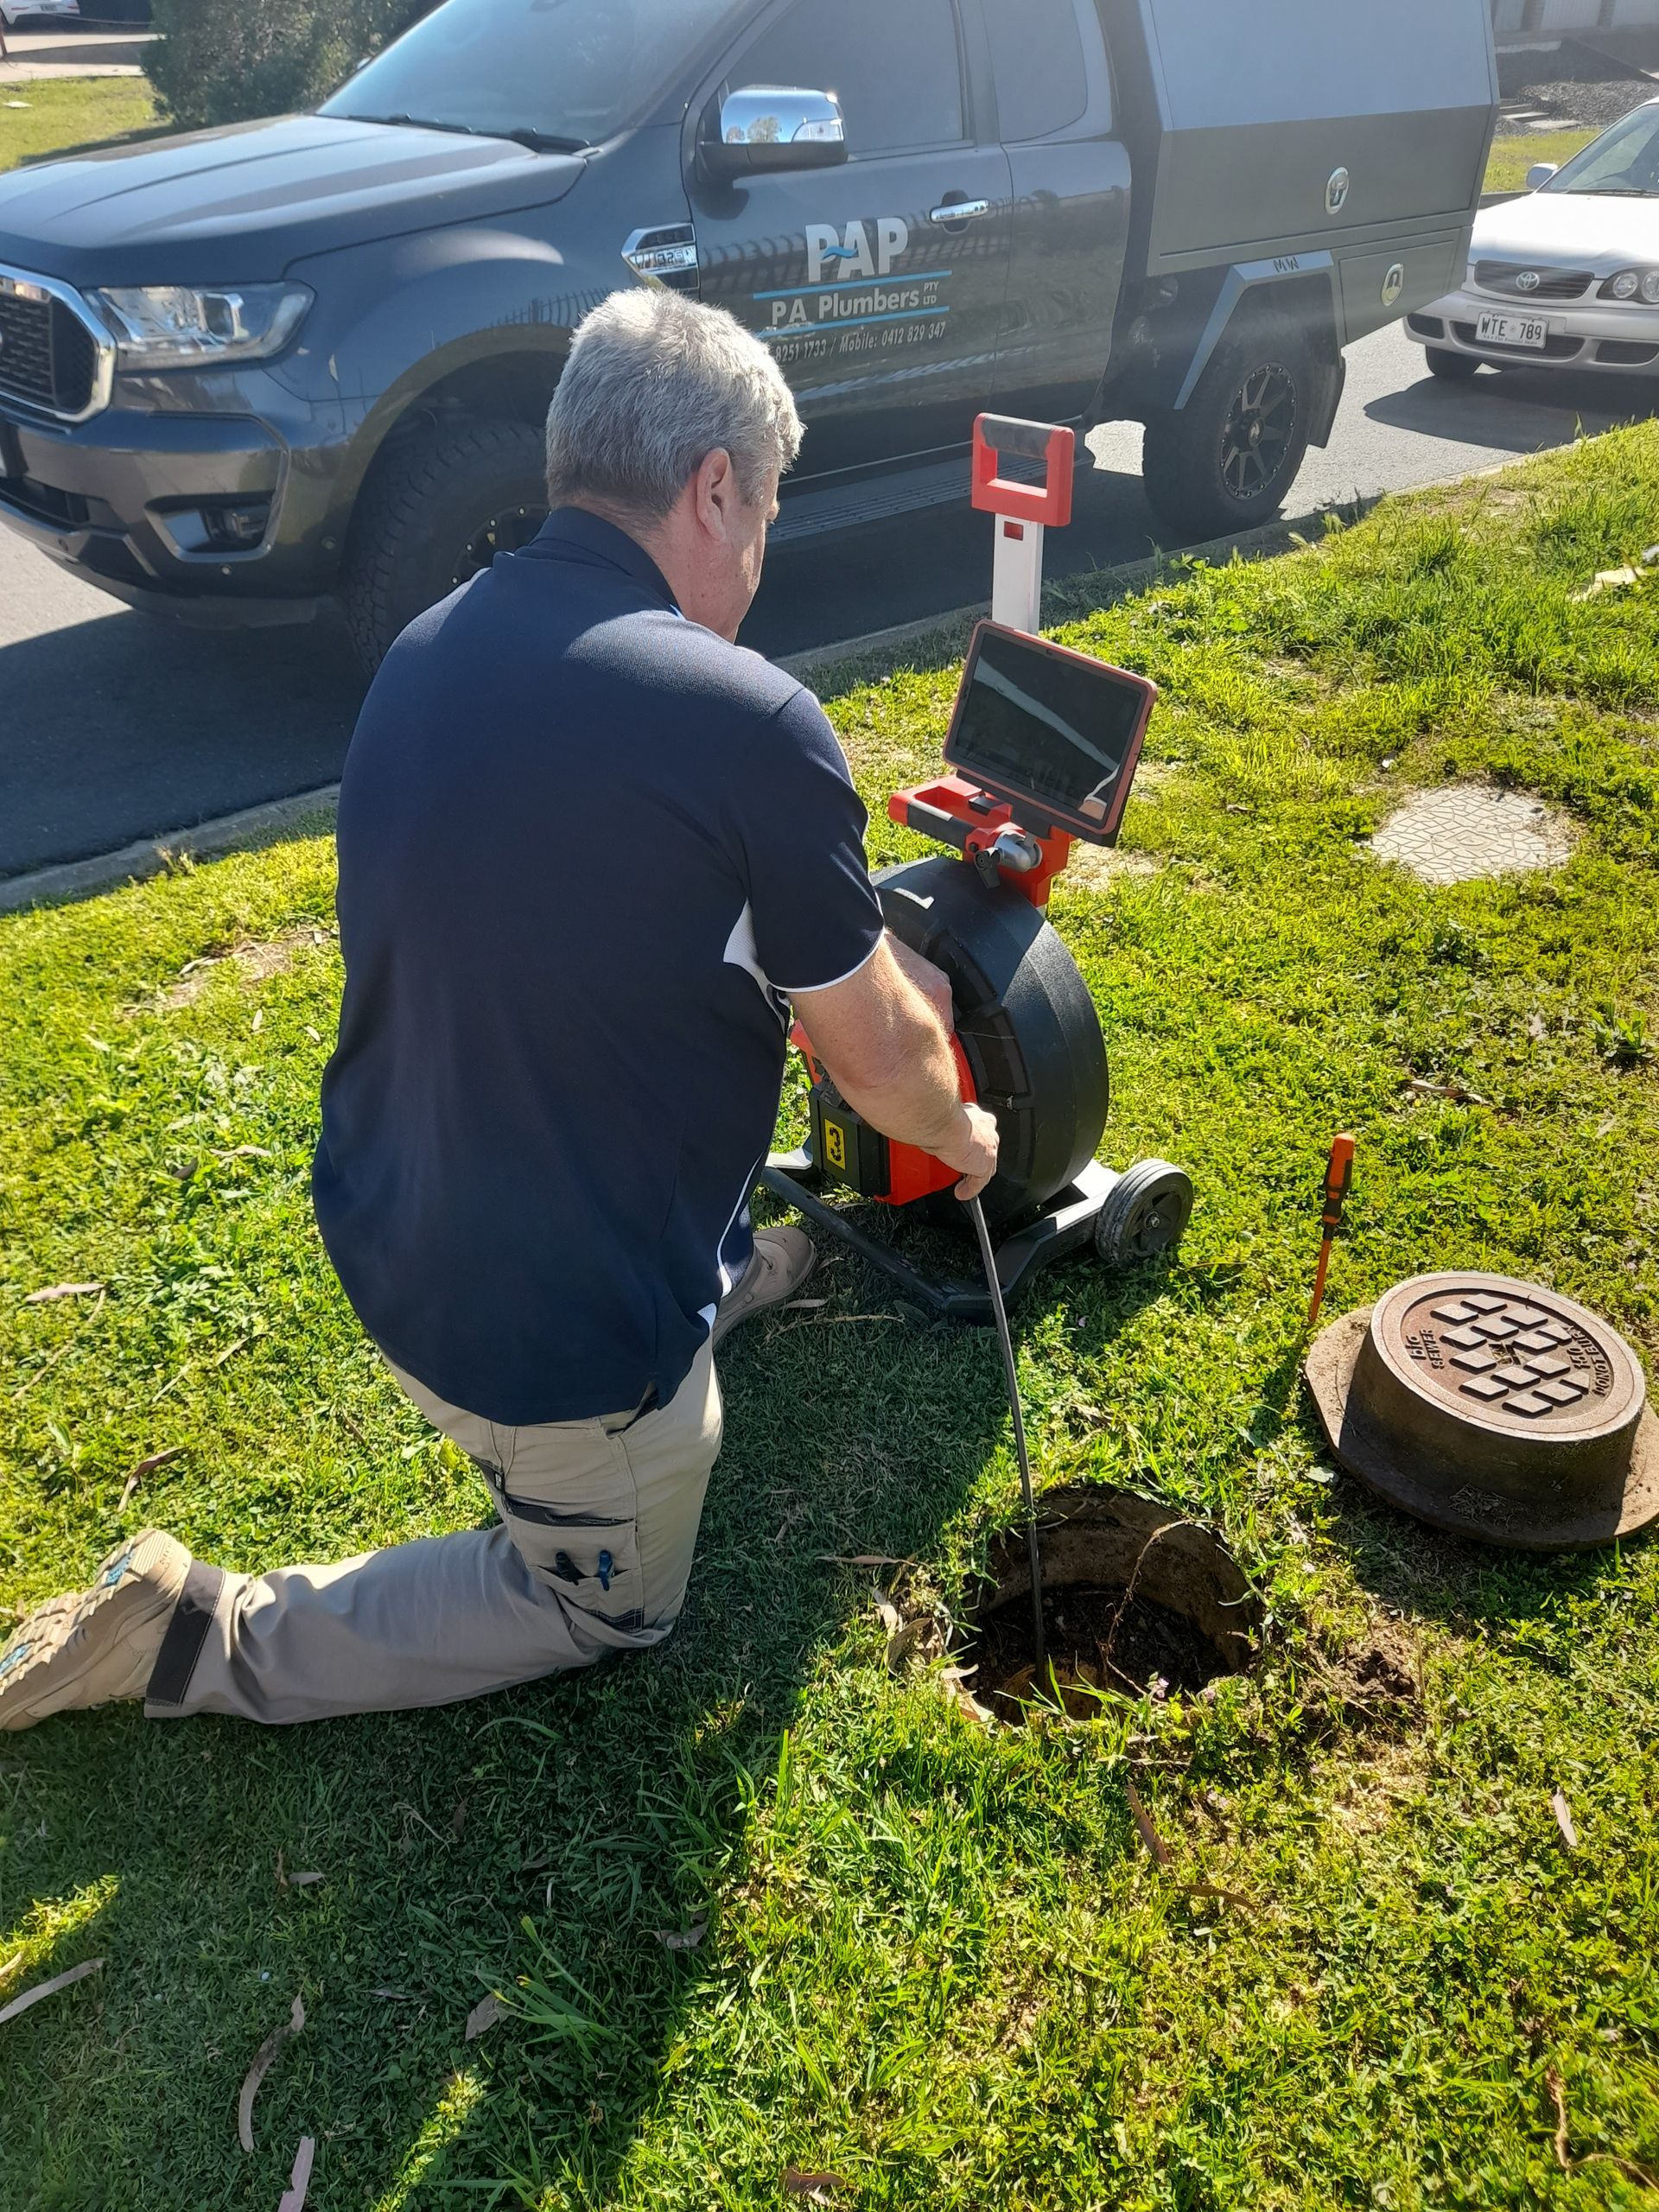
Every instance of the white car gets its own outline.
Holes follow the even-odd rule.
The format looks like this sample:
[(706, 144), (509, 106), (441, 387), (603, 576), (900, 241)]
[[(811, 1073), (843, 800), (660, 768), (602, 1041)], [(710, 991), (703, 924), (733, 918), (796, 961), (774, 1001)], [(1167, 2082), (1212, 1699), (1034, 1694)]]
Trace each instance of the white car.
[(1454, 379), (1471, 378), (1484, 362), (1497, 367), (1597, 370), (1625, 374), (1653, 373), (1659, 360), (1659, 99), (1640, 105), (1560, 169), (1541, 163), (1529, 173), (1526, 195), (1482, 212), (1475, 224), (1469, 268), (1463, 289), (1407, 317), (1407, 331), (1427, 348), (1427, 365), (1436, 376)]
[(78, 18), (79, 15), (79, 0), (0, 0), (0, 23), (10, 29), (26, 21), (38, 19), (59, 20)]

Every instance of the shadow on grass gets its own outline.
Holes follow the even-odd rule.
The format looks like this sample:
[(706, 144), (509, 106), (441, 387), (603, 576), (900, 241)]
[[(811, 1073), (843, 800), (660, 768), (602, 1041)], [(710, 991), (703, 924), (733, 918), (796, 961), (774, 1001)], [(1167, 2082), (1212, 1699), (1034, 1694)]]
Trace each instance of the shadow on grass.
[[(743, 1993), (751, 1961), (719, 1942), (721, 1904), (742, 1880), (752, 1820), (790, 1789), (791, 1729), (803, 1694), (870, 1605), (870, 1575), (836, 1563), (859, 1553), (937, 1558), (1008, 1421), (993, 1332), (898, 1319), (881, 1280), (830, 1246), (812, 1288), (826, 1307), (772, 1318), (722, 1355), (728, 1443), (713, 1479), (687, 1615), (662, 1650), (451, 1708), (262, 1731), (228, 1719), (149, 1726), (129, 1710), (54, 1721), (0, 1754), (0, 1799), (13, 1847), (0, 1856), (0, 1929), (16, 1929), (30, 1898), (72, 1897), (114, 1880), (96, 1924), (32, 1963), (31, 1980), (96, 1950), (105, 1971), (9, 2051), (7, 2158), (29, 2188), (0, 2202), (54, 2209), (111, 2204), (96, 2175), (118, 2171), (121, 2209), (275, 2202), (302, 2133), (317, 2139), (316, 2210), (450, 2203), (597, 2205), (608, 2200), (685, 2042)], [(252, 2159), (234, 2147), (236, 2091), (254, 2050), (302, 1992), (308, 2017), (258, 2094)], [(1152, 1268), (1086, 1297), (1124, 1319), (1165, 1281)], [(467, 2012), (493, 1987), (515, 2013), (467, 2043)], [(1067, 1268), (1039, 1280), (1024, 1308), (1032, 1324), (1066, 1293)]]

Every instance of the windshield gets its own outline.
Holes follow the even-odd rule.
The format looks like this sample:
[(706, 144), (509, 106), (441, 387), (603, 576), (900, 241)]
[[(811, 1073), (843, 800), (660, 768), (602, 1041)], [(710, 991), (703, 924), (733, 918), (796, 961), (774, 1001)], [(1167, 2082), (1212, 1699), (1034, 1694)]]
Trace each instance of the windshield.
[(734, 0), (449, 0), (357, 73), (320, 111), (326, 116), (419, 124), (490, 136), (522, 136), (575, 147), (599, 143), (642, 113), (681, 64), (734, 8)]
[(1544, 191), (1621, 197), (1659, 197), (1659, 104), (1642, 105), (1594, 141), (1542, 188)]

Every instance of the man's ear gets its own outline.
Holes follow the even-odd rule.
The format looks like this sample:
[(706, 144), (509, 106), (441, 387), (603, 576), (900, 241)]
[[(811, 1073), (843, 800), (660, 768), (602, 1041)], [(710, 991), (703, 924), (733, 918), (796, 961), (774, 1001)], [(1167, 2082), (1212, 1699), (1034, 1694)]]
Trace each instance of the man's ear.
[(717, 447), (704, 458), (695, 478), (696, 517), (701, 526), (712, 535), (725, 536), (729, 529), (733, 506), (739, 499), (735, 475), (729, 453)]

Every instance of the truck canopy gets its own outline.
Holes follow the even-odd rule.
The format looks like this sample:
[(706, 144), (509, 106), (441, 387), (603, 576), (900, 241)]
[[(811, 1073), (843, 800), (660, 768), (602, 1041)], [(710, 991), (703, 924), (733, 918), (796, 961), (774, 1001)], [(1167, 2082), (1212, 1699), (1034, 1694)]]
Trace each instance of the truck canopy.
[(1148, 275), (1276, 253), (1357, 245), (1409, 224), (1469, 219), (1477, 206), (1499, 95), (1487, 0), (1100, 0), (1122, 93), (1122, 127), (1135, 152), (1141, 210), (1150, 207), (1145, 244)]

